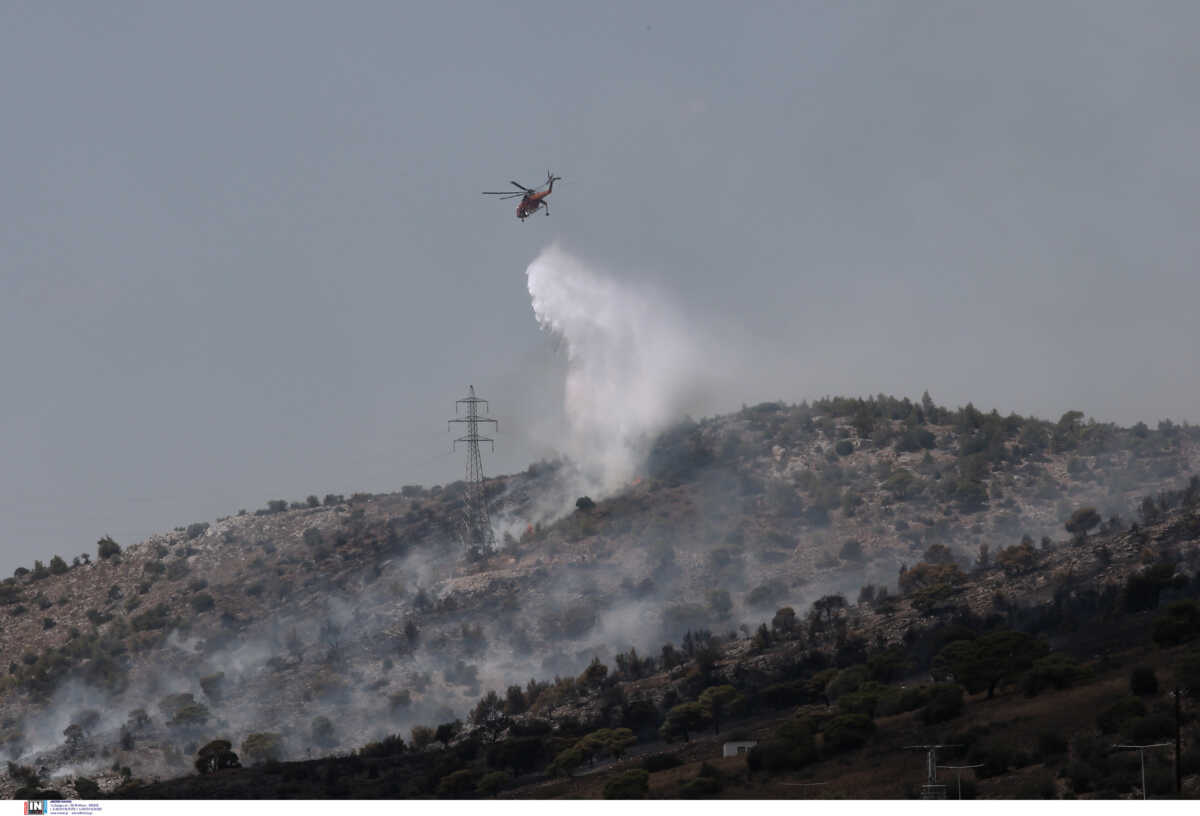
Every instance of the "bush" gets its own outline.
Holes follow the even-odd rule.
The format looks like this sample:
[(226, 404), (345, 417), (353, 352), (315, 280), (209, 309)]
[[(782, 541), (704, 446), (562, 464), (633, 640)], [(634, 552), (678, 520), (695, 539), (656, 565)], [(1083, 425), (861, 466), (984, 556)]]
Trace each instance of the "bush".
[(1119, 700), (1098, 715), (1097, 724), (1101, 732), (1105, 734), (1112, 734), (1124, 729), (1126, 725), (1137, 719), (1146, 715), (1146, 708), (1144, 704), (1139, 698), (1130, 696)]
[(705, 768), (715, 773), (715, 769), (705, 762), (700, 769), (700, 773), (696, 778), (684, 781), (680, 786), (680, 798), (687, 799), (700, 799), (714, 796), (722, 790), (723, 784), (719, 775), (705, 774)]
[(824, 746), (831, 751), (853, 750), (865, 745), (875, 731), (875, 723), (869, 718), (860, 714), (844, 714), (833, 718), (824, 728)]
[(215, 605), (215, 601), (209, 593), (203, 592), (192, 597), (190, 602), (193, 609), (198, 614), (206, 612), (212, 609)]
[(854, 450), (854, 445), (850, 440), (846, 439), (839, 441), (835, 446), (835, 452), (840, 456), (849, 456)]
[(109, 536), (106, 536), (97, 542), (98, 550), (98, 554), (101, 559), (108, 559), (121, 553), (121, 546)]
[(1022, 679), (1022, 687), (1026, 696), (1035, 696), (1045, 689), (1051, 687), (1057, 690), (1069, 688), (1088, 675), (1088, 671), (1074, 659), (1059, 653), (1036, 659), (1030, 669)]
[(160, 603), (151, 609), (132, 618), (130, 622), (132, 627), (136, 631), (146, 631), (165, 628), (171, 623), (169, 607), (164, 603)]
[(58, 555), (52, 557), (49, 568), (51, 573), (57, 575), (63, 574), (67, 572), (69, 568), (64, 559)]
[(649, 773), (642, 769), (631, 769), (608, 781), (604, 786), (603, 795), (605, 799), (643, 799), (648, 790)]
[(921, 718), (925, 723), (930, 724), (947, 721), (960, 715), (963, 708), (963, 696), (962, 689), (958, 684), (950, 683), (939, 683), (931, 687), (929, 700), (921, 711)]
[(512, 779), (508, 773), (501, 771), (494, 771), (486, 774), (480, 779), (476, 787), (476, 791), (481, 795), (490, 796), (497, 793)]
[(753, 747), (747, 754), (747, 766), (752, 771), (764, 770), (771, 773), (793, 770), (797, 770), (817, 760), (818, 754), (813, 734), (806, 722), (792, 720), (784, 723), (776, 729), (774, 738)]
[(826, 688), (826, 694), (830, 702), (835, 702), (843, 695), (857, 691), (867, 678), (867, 667), (863, 665), (857, 665), (842, 670), (829, 683)]
[(468, 769), (462, 769), (449, 774), (440, 779), (437, 789), (438, 796), (460, 796), (474, 791), (476, 786), (473, 770)]
[(88, 609), (86, 613), (87, 619), (95, 626), (99, 626), (111, 620), (113, 616), (109, 613), (102, 613), (95, 609)]
[(1153, 637), (1155, 642), (1161, 646), (1167, 647), (1185, 643), (1200, 637), (1200, 603), (1193, 600), (1184, 600), (1171, 603), (1166, 610), (1166, 614), (1157, 618), (1154, 623)]
[(183, 727), (199, 726), (205, 724), (210, 717), (209, 709), (202, 704), (193, 702), (185, 705), (175, 711), (174, 716), (169, 720), (169, 725)]
[(188, 525), (185, 533), (187, 540), (192, 540), (202, 535), (208, 530), (209, 526), (208, 522), (199, 522)]

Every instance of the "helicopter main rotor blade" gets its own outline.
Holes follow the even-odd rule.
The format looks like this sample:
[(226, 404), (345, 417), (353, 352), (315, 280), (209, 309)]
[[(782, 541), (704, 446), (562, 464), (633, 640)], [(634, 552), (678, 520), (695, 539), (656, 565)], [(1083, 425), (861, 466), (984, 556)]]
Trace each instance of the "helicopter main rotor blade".
[(515, 197), (522, 196), (526, 193), (509, 191), (486, 191), (481, 194), (488, 195), (496, 195), (506, 197)]
[(510, 183), (517, 187), (526, 192), (531, 192), (530, 188), (528, 188), (515, 181), (510, 181)]

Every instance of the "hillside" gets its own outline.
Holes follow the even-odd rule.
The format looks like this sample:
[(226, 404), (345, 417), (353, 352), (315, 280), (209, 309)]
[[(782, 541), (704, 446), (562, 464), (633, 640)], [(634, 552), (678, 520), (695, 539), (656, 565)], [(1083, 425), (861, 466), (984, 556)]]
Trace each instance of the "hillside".
[[(639, 749), (653, 742), (663, 716), (704, 682), (730, 681), (748, 699), (774, 684), (795, 682), (895, 645), (917, 672), (937, 651), (922, 633), (956, 620), (1043, 636), (1049, 647), (1082, 659), (1128, 646), (1121, 632), (1148, 633), (1157, 603), (1186, 596), (1196, 571), (1195, 489), (1179, 492), (1200, 460), (1200, 433), (1168, 423), (1126, 429), (1089, 421), (1076, 411), (1050, 422), (881, 397), (868, 400), (832, 399), (796, 406), (766, 404), (670, 429), (648, 447), (644, 471), (625, 488), (597, 502), (570, 495), (570, 465), (546, 462), (488, 482), (493, 517), (506, 532), (499, 551), (471, 559), (456, 538), (463, 485), (406, 488), (395, 494), (271, 502), (264, 510), (191, 525), (126, 547), (105, 540), (89, 562), (52, 558), (3, 582), (0, 653), (13, 656), (0, 692), (0, 741), (17, 764), (90, 773), (109, 791), (129, 777), (166, 779), (190, 774), (197, 747), (216, 737), (267, 749), (260, 758), (298, 759), (351, 751), (420, 726), (466, 720), (486, 690), (549, 688), (521, 715), (554, 724), (559, 741), (590, 724), (616, 725), (638, 699), (644, 703)], [(1160, 563), (1170, 565), (1151, 606), (1129, 609), (1129, 578)], [(595, 660), (607, 671), (592, 695), (560, 680), (580, 675)], [(775, 638), (780, 608), (794, 608), (806, 634)], [(404, 754), (432, 774), (442, 751)], [(696, 680), (697, 637), (716, 650)], [(747, 709), (771, 729), (777, 716), (764, 701)], [(840, 595), (845, 605), (827, 603), (806, 616), (811, 604)], [(432, 788), (403, 787), (403, 796), (436, 791)], [(815, 705), (808, 691), (790, 702)], [(1081, 625), (1103, 614), (1106, 626)]]

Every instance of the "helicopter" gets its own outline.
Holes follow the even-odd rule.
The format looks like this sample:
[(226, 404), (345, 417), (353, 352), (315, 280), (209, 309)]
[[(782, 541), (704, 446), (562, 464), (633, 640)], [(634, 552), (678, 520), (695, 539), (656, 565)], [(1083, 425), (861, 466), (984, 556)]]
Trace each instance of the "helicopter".
[(545, 207), (547, 217), (549, 213), (549, 207), (546, 198), (552, 191), (554, 182), (562, 179), (548, 171), (547, 180), (542, 186), (544, 190), (531, 189), (515, 181), (509, 182), (520, 190), (518, 191), (499, 191), (483, 192), (484, 195), (497, 195), (505, 199), (521, 197), (516, 212), (517, 218), (523, 221), (541, 207)]

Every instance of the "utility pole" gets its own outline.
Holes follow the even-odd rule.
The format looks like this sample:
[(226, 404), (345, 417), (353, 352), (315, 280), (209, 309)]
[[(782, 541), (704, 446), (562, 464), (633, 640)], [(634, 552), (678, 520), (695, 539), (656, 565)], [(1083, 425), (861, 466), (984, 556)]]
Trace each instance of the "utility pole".
[(1143, 800), (1147, 798), (1146, 784), (1145, 779), (1145, 771), (1144, 754), (1146, 749), (1162, 747), (1171, 747), (1172, 743), (1160, 743), (1158, 744), (1136, 745), (1119, 744), (1111, 746), (1115, 749), (1135, 749), (1139, 751), (1141, 763), (1141, 772)]
[(1176, 685), (1172, 693), (1174, 697), (1175, 743), (1175, 791), (1177, 798), (1181, 797), (1182, 779), (1181, 748), (1181, 700), (1182, 696), (1189, 693), (1189, 689)]
[(923, 750), (927, 752), (927, 780), (922, 789), (921, 799), (946, 799), (945, 785), (938, 784), (936, 774), (937, 764), (936, 757), (938, 749), (963, 747), (959, 744), (927, 744), (906, 746), (905, 750)]
[[(466, 487), (464, 498), (463, 541), (471, 557), (478, 557), (495, 547), (495, 537), (490, 523), (479, 446), (479, 442), (489, 442), (494, 452), (494, 439), (479, 435), (479, 423), (492, 423), (498, 432), (498, 420), (479, 417), (480, 405), (487, 413), (488, 401), (475, 397), (474, 385), (470, 385), (468, 396), (456, 401), (456, 419), (448, 420), (448, 431), (453, 422), (466, 424), (466, 434), (454, 440), (454, 449), (459, 441), (467, 444)], [(457, 416), (464, 404), (466, 412), (465, 418)]]
[(983, 763), (967, 765), (938, 765), (937, 768), (946, 769), (951, 769), (956, 770), (956, 774), (958, 798), (960, 800), (962, 799), (961, 790), (961, 770), (982, 767)]

